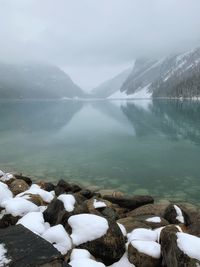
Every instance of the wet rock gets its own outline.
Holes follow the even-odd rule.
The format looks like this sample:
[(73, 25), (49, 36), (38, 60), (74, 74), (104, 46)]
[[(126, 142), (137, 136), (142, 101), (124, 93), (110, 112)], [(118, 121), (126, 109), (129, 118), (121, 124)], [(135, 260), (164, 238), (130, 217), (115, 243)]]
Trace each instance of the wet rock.
[(52, 183), (48, 182), (41, 182), (39, 183), (38, 183), (42, 189), (49, 192), (54, 191), (55, 187), (56, 186)]
[(145, 205), (134, 210), (127, 213), (126, 215), (129, 216), (133, 217), (135, 216), (142, 215), (159, 216), (164, 218), (164, 212), (167, 206), (166, 204), (147, 204), (149, 205)]
[(20, 179), (16, 179), (14, 180), (10, 183), (9, 187), (13, 194), (16, 195), (21, 193), (29, 189), (29, 186), (24, 180)]
[(109, 266), (115, 262), (119, 261), (125, 252), (125, 240), (123, 235), (117, 223), (108, 221), (109, 225), (109, 228), (106, 234), (100, 238), (99, 238), (95, 240), (84, 243), (80, 245), (79, 244), (79, 248), (85, 249), (89, 251), (94, 257), (101, 260), (104, 264)]
[(46, 210), (43, 212), (44, 220), (47, 222), (49, 222), (51, 226), (54, 225), (56, 225), (62, 223), (62, 220), (65, 213), (66, 213), (63, 202), (55, 198), (48, 206)]
[(171, 267), (194, 267), (199, 266), (196, 264), (200, 264), (200, 262), (194, 259), (192, 259), (186, 255), (178, 248), (177, 243), (177, 232), (179, 232), (178, 228), (176, 226), (170, 225), (172, 226), (167, 226), (161, 231), (160, 238), (161, 249), (162, 259), (162, 266)]
[(71, 188), (70, 184), (66, 182), (63, 180), (59, 180), (59, 181), (56, 186), (54, 190), (55, 190), (55, 191), (56, 196), (60, 196), (59, 195), (64, 193), (71, 192)]
[(161, 265), (161, 260), (160, 258), (156, 258), (152, 257), (149, 255), (143, 253), (139, 251), (130, 243), (128, 247), (128, 258), (131, 263), (138, 267), (160, 267)]
[(79, 194), (88, 199), (92, 198), (94, 196), (94, 192), (91, 192), (93, 191), (86, 189), (84, 189), (80, 191)]
[(123, 225), (126, 229), (127, 233), (128, 233), (134, 230), (135, 229), (139, 228), (143, 228), (150, 229), (150, 226), (149, 226), (143, 222), (139, 221), (136, 220), (135, 217), (124, 217), (126, 218), (122, 218), (118, 220), (117, 221), (117, 222)]
[(108, 196), (119, 197), (123, 197), (124, 195), (124, 193), (122, 192), (109, 189), (101, 189), (103, 190), (99, 190), (98, 192), (100, 195), (100, 197), (104, 198), (104, 196)]
[(0, 230), (0, 243), (5, 244), (5, 249), (8, 251), (6, 256), (10, 261), (8, 266), (17, 267), (36, 267), (34, 266), (41, 267), (62, 267), (68, 265), (64, 265), (64, 260), (62, 255), (48, 242), (21, 225), (16, 226), (8, 227), (9, 228)]
[(16, 174), (13, 176), (17, 179), (24, 180), (30, 187), (32, 185), (32, 181), (29, 177), (25, 176), (24, 176), (21, 174)]
[(143, 196), (125, 197), (126, 196), (122, 197), (106, 196), (103, 197), (103, 198), (115, 204), (117, 204), (121, 207), (126, 208), (132, 210), (144, 205), (149, 204), (154, 202), (154, 199), (150, 196)]
[(71, 188), (71, 192), (76, 193), (76, 192), (80, 192), (82, 189), (79, 185), (72, 183), (70, 184)]
[(19, 216), (14, 217), (13, 215), (9, 214), (5, 214), (0, 220), (0, 228), (7, 228), (9, 226), (15, 225), (20, 218)]
[(192, 219), (192, 223), (188, 226), (187, 231), (190, 234), (200, 237), (200, 215), (199, 213), (195, 213), (194, 215), (193, 213)]
[(191, 220), (189, 215), (185, 209), (180, 205), (176, 205), (170, 204), (166, 209), (163, 216), (169, 223), (173, 224), (177, 224), (184, 223), (186, 226), (191, 224)]

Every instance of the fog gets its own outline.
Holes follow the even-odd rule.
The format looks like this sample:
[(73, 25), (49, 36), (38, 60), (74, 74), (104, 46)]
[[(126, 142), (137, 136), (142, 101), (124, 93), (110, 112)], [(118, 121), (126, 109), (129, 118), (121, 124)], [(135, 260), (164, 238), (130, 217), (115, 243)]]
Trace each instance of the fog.
[(33, 60), (38, 61), (47, 61), (60, 67), (70, 75), (74, 81), (84, 89), (90, 89), (124, 69), (132, 65), (136, 58), (148, 56), (153, 57), (159, 57), (171, 53), (180, 52), (200, 45), (200, 19), (199, 15), (200, 7), (200, 0), (194, 0), (84, 0), (0, 0), (0, 61), (14, 61), (20, 62)]

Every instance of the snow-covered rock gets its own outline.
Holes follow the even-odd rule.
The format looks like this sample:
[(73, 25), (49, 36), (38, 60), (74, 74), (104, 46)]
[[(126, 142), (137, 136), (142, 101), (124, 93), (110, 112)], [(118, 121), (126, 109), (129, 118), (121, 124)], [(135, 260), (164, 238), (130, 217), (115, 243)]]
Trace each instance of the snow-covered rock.
[(180, 208), (176, 205), (174, 205), (175, 211), (176, 209), (176, 214), (177, 214), (176, 218), (180, 223), (184, 223), (184, 219), (183, 214)]
[(138, 250), (138, 252), (145, 254), (153, 258), (159, 259), (161, 255), (161, 246), (157, 242), (151, 241), (146, 241), (136, 240), (131, 242), (131, 245)]
[(29, 229), (31, 231), (39, 235), (41, 235), (50, 227), (49, 224), (44, 222), (43, 214), (40, 212), (30, 212), (27, 214), (18, 221), (17, 224), (21, 224), (25, 227)]
[(33, 184), (29, 189), (24, 192), (17, 195), (19, 197), (23, 196), (25, 194), (36, 194), (40, 195), (43, 200), (44, 201), (48, 203), (49, 203), (53, 200), (54, 196), (54, 194), (50, 192), (48, 192), (40, 188), (40, 186), (36, 184)]
[(119, 223), (117, 223), (123, 235), (126, 236), (127, 234), (126, 228), (124, 227), (125, 226)]
[(184, 254), (188, 255), (191, 258), (193, 258), (200, 261), (200, 238), (197, 237), (186, 233), (177, 233), (177, 244), (180, 250), (184, 252)]
[(109, 228), (107, 220), (104, 218), (96, 215), (88, 214), (80, 214), (78, 215), (74, 215), (69, 218), (68, 222), (72, 229), (72, 233), (71, 236), (74, 245), (79, 245), (88, 241), (91, 241), (101, 237), (106, 234), (106, 233)]
[(43, 238), (54, 245), (54, 247), (64, 255), (65, 254), (72, 248), (72, 244), (71, 239), (68, 234), (64, 228), (60, 223), (59, 225), (58, 225), (51, 227), (45, 231), (42, 235)]
[(6, 213), (11, 214), (14, 216), (23, 216), (30, 212), (34, 212), (39, 210), (38, 206), (37, 206), (31, 202), (25, 199), (17, 197), (13, 198), (11, 198), (3, 201), (1, 204), (1, 205), (4, 209), (5, 207)]
[(60, 195), (59, 195), (57, 199), (63, 202), (64, 206), (66, 211), (71, 212), (74, 210), (74, 206), (76, 202), (75, 197), (73, 195), (69, 194), (62, 194)]

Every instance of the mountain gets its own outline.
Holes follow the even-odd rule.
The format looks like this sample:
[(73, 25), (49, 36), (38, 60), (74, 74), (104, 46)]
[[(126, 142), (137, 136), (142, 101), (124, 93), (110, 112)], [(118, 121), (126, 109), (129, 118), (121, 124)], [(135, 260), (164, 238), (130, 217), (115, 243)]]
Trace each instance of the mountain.
[(33, 63), (21, 64), (14, 64), (0, 63), (0, 98), (25, 99), (34, 99), (45, 98), (49, 99), (56, 98), (65, 98), (80, 97), (85, 96), (83, 92), (71, 79), (67, 74), (57, 67), (52, 65), (44, 64)]
[(200, 97), (200, 48), (198, 48), (181, 54), (175, 55), (171, 55), (165, 58), (160, 59), (156, 60), (142, 59), (136, 61), (135, 66), (130, 74), (124, 83), (119, 91), (109, 98), (149, 98), (154, 97), (185, 98)]
[(108, 80), (101, 84), (97, 87), (92, 90), (91, 93), (93, 97), (98, 98), (106, 98), (113, 94), (114, 93), (120, 90), (121, 87), (124, 82), (127, 78), (131, 71), (130, 67), (129, 69), (127, 69), (111, 79)]

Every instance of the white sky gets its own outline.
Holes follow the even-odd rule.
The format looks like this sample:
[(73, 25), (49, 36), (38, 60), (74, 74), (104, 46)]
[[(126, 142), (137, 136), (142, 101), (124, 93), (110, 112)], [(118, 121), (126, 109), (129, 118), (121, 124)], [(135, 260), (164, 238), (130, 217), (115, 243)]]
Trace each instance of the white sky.
[(47, 61), (59, 66), (71, 75), (72, 79), (82, 87), (88, 89), (96, 86), (100, 83), (116, 74), (129, 66), (131, 66), (135, 58), (149, 56), (162, 56), (166, 54), (192, 48), (200, 45), (200, 0), (0, 0), (0, 60), (5, 61), (23, 61), (28, 60)]

